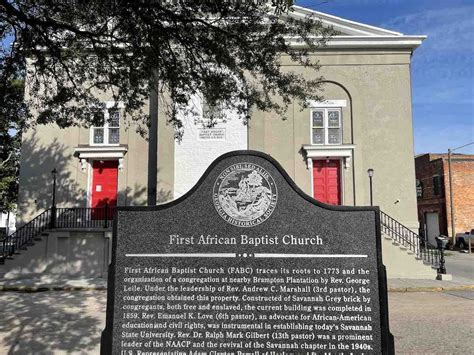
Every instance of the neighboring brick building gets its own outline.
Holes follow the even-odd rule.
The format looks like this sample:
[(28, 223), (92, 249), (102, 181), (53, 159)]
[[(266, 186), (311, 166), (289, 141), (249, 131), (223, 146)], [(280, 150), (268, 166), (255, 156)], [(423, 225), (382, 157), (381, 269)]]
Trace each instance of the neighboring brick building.
[[(417, 185), (418, 216), (420, 224), (420, 232), (429, 238), (430, 242), (434, 244), (434, 237), (440, 234), (452, 237), (451, 224), (451, 213), (448, 158), (448, 154), (428, 154), (415, 156), (415, 161)], [(451, 158), (451, 167), (452, 175), (455, 229), (456, 234), (463, 233), (474, 228), (474, 155), (453, 154)]]

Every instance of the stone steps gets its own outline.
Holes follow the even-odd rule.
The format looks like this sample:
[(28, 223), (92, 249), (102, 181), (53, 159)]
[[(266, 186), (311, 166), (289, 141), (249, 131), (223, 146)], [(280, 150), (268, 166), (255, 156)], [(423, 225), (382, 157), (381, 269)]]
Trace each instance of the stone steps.
[[(386, 250), (382, 253), (391, 253), (392, 255), (400, 253), (407, 255), (402, 258), (390, 258), (389, 262), (391, 270), (390, 274), (396, 273), (401, 270), (404, 270), (405, 274), (414, 275), (404, 277), (412, 277), (416, 275), (424, 275), (419, 278), (434, 279), (437, 277), (437, 267), (431, 265), (431, 262), (424, 260), (422, 256), (417, 255), (416, 251), (411, 250), (409, 246), (403, 244), (403, 242), (394, 240), (393, 238), (383, 232), (382, 233), (382, 237), (384, 241), (383, 247), (390, 249), (390, 251)], [(396, 276), (397, 279), (400, 276)]]

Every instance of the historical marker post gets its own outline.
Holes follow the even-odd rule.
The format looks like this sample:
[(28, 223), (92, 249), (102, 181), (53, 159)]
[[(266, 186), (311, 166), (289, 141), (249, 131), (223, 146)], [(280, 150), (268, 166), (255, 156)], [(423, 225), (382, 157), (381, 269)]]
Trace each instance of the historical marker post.
[(321, 204), (302, 192), (274, 159), (263, 153), (251, 151), (238, 151), (223, 155), (212, 164), (194, 188), (184, 196), (168, 204), (151, 207), (119, 207), (114, 228), (113, 255), (109, 275), (106, 327), (102, 335), (101, 354), (339, 354), (394, 354), (393, 338), (389, 330), (385, 269), (381, 257), (379, 210), (374, 207), (338, 207)]

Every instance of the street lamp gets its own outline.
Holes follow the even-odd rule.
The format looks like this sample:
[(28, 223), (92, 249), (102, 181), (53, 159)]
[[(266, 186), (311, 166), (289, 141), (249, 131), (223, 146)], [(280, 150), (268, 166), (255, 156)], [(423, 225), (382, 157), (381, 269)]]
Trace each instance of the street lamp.
[(454, 247), (456, 243), (455, 222), (455, 209), (453, 201), (454, 197), (452, 196), (454, 195), (453, 190), (452, 184), (453, 184), (452, 178), (451, 161), (451, 156), (453, 151), (469, 146), (474, 144), (474, 142), (470, 142), (470, 143), (451, 149), (450, 147), (448, 150), (448, 163), (449, 179), (450, 201), (451, 226), (452, 240), (452, 244), (451, 248), (455, 248)]
[(55, 167), (51, 172), (51, 174), (53, 179), (53, 183), (52, 200), (52, 207), (55, 208), (56, 206), (56, 185), (57, 171)]
[(373, 187), (372, 178), (374, 174), (374, 169), (370, 168), (367, 171), (369, 177), (370, 189), (370, 206), (373, 206)]
[(54, 229), (55, 228), (56, 220), (56, 185), (57, 171), (55, 167), (51, 172), (51, 173), (53, 180), (52, 202), (51, 212), (50, 227), (50, 228)]

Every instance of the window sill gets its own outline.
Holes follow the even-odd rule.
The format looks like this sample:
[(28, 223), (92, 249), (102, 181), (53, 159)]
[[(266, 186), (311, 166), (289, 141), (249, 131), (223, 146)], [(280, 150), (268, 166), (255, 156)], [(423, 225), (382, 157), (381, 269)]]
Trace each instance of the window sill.
[(111, 144), (95, 143), (90, 143), (88, 147), (107, 147), (105, 148), (110, 147), (120, 147), (120, 144)]

